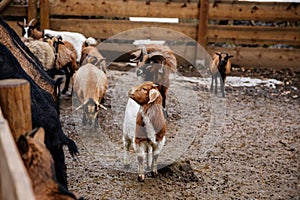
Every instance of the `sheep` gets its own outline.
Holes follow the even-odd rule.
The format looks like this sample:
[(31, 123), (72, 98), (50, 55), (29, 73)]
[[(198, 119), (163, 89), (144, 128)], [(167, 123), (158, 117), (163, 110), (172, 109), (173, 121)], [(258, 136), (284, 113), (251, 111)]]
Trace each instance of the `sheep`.
[(229, 53), (221, 52), (216, 52), (213, 57), (213, 60), (210, 65), (210, 71), (212, 75), (212, 79), (210, 91), (213, 92), (213, 85), (215, 80), (215, 93), (217, 96), (217, 80), (218, 76), (220, 79), (221, 91), (223, 99), (225, 96), (225, 90), (224, 88), (226, 77), (229, 73), (230, 75), (231, 67), (231, 63), (229, 59), (233, 57), (234, 56), (227, 54)]
[(88, 64), (81, 66), (75, 75), (74, 80), (74, 86), (73, 88), (78, 98), (81, 105), (76, 108), (76, 110), (83, 109), (82, 120), (83, 125), (87, 125), (86, 124), (88, 120), (90, 125), (94, 119), (94, 128), (99, 127), (98, 116), (100, 110), (99, 108), (107, 109), (101, 104), (106, 93), (108, 85), (108, 81), (105, 73), (90, 63), (86, 63)]
[(44, 142), (45, 138), (45, 133), (43, 128), (36, 128), (30, 132), (20, 136), (17, 140), (17, 146), (24, 164), (27, 170), (32, 183), (33, 190), (35, 195), (36, 199), (43, 200), (58, 199), (73, 200), (80, 199), (76, 195), (69, 191), (64, 187), (56, 181), (55, 177), (54, 162), (50, 153), (46, 147)]
[(67, 181), (65, 160), (63, 147), (67, 144), (69, 152), (74, 158), (78, 153), (78, 148), (74, 141), (66, 136), (63, 131), (59, 116), (59, 103), (55, 83), (42, 69), (41, 63), (35, 57), (24, 44), (12, 28), (8, 26), (6, 22), (0, 17), (0, 30), (1, 34), (0, 41), (0, 80), (11, 78), (25, 79), (30, 83), (30, 87), (32, 122), (32, 127), (43, 127), (45, 130), (45, 143), (51, 154), (54, 160), (56, 174), (56, 178), (61, 184), (67, 188)]
[(53, 36), (56, 36), (61, 35), (64, 40), (68, 41), (75, 47), (77, 55), (77, 60), (75, 61), (79, 62), (81, 57), (82, 46), (84, 42), (88, 42), (91, 45), (96, 45), (97, 41), (93, 38), (92, 37), (86, 38), (83, 34), (75, 32), (60, 31), (56, 31), (48, 29), (44, 29), (43, 31), (38, 31), (36, 27), (36, 22), (38, 22), (34, 19), (31, 19), (29, 23), (27, 25), (26, 20), (27, 19), (24, 19), (24, 23), (22, 24), (19, 22), (16, 23), (22, 28), (22, 36), (27, 37), (32, 37), (36, 39), (40, 39), (41, 38), (45, 36), (43, 35), (49, 34)]
[(82, 50), (80, 62), (80, 66), (84, 65), (87, 63), (91, 63), (96, 66), (100, 69), (104, 71), (104, 73), (107, 73), (105, 58), (103, 57), (97, 48), (98, 47), (90, 46), (86, 46), (82, 47)]
[[(139, 111), (137, 112), (136, 123), (136, 129), (134, 139), (132, 142), (134, 147), (137, 154), (138, 166), (138, 180), (141, 182), (145, 180), (144, 167), (145, 153), (147, 153), (148, 159), (148, 166), (152, 165), (151, 166), (151, 172), (154, 177), (158, 174), (157, 169), (157, 163), (159, 155), (165, 143), (166, 126), (166, 122), (162, 108), (162, 97), (159, 91), (159, 86), (151, 81), (147, 81), (129, 90), (128, 94), (130, 98), (140, 105)], [(123, 138), (132, 138), (132, 136), (128, 135), (124, 135)]]
[(32, 38), (21, 38), (24, 43), (29, 49), (38, 59), (42, 64), (44, 70), (46, 71), (52, 69), (54, 65), (55, 59), (54, 47), (50, 44), (46, 42), (39, 40), (35, 40)]
[(132, 62), (137, 62), (138, 69), (137, 74), (138, 77), (142, 77), (144, 81), (152, 81), (159, 85), (159, 90), (162, 96), (163, 100), (162, 104), (164, 109), (165, 117), (167, 114), (166, 107), (166, 103), (167, 91), (170, 85), (169, 76), (171, 72), (177, 72), (177, 63), (176, 58), (173, 52), (169, 47), (161, 45), (155, 44), (149, 44), (142, 47), (135, 51), (131, 54), (134, 58), (129, 60)]

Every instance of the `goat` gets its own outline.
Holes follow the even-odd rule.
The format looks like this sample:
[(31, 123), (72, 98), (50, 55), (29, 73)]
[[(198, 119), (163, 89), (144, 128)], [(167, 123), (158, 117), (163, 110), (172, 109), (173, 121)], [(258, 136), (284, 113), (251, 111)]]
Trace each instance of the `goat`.
[[(162, 97), (159, 91), (159, 86), (153, 82), (147, 81), (131, 89), (128, 93), (129, 97), (140, 105), (136, 120), (136, 129), (133, 143), (134, 143), (135, 152), (137, 153), (138, 167), (138, 181), (144, 181), (145, 177), (144, 171), (144, 167), (145, 153), (147, 153), (148, 159), (148, 168), (151, 163), (151, 172), (153, 176), (157, 176), (157, 163), (159, 155), (165, 143), (166, 123), (162, 109)], [(124, 135), (123, 138), (130, 138), (133, 136), (128, 136)]]
[(133, 62), (137, 62), (138, 69), (137, 74), (138, 77), (143, 77), (143, 81), (151, 81), (158, 84), (159, 90), (162, 96), (163, 100), (162, 104), (166, 116), (166, 103), (167, 91), (170, 85), (169, 76), (171, 72), (175, 72), (178, 70), (176, 69), (177, 63), (176, 58), (174, 54), (170, 48), (166, 46), (155, 44), (150, 44), (141, 47), (141, 48), (135, 51), (130, 54), (135, 57), (129, 61)]
[(80, 66), (87, 64), (85, 63), (90, 63), (96, 66), (103, 71), (105, 72), (103, 73), (107, 73), (105, 58), (103, 57), (97, 48), (98, 47), (90, 46), (86, 46), (82, 47), (82, 50), (80, 62)]
[(81, 105), (76, 108), (76, 110), (83, 109), (82, 122), (85, 126), (88, 119), (90, 125), (94, 119), (94, 128), (97, 128), (99, 125), (98, 119), (98, 115), (100, 111), (99, 107), (100, 108), (107, 109), (100, 103), (103, 101), (103, 97), (105, 96), (108, 85), (108, 81), (106, 75), (103, 71), (99, 69), (95, 66), (89, 63), (85, 65), (80, 67), (76, 73), (74, 79), (74, 90), (81, 104)]
[(53, 69), (47, 71), (49, 75), (54, 79), (54, 75), (59, 74), (58, 72), (62, 70), (66, 77), (66, 78), (65, 84), (61, 94), (65, 94), (68, 91), (71, 78), (77, 69), (78, 69), (76, 61), (76, 51), (71, 43), (67, 41), (62, 40), (62, 37), (59, 35), (55, 37), (49, 36), (47, 36), (51, 38), (51, 41), (48, 40), (48, 42), (52, 43), (56, 53), (55, 54), (55, 68), (51, 68)]
[(19, 22), (16, 23), (22, 28), (22, 36), (27, 37), (32, 37), (35, 39), (39, 39), (43, 37), (47, 34), (49, 34), (53, 36), (58, 36), (58, 35), (62, 36), (63, 39), (70, 42), (75, 47), (77, 55), (77, 60), (75, 61), (79, 62), (81, 57), (82, 46), (84, 42), (88, 42), (91, 45), (96, 45), (97, 41), (93, 38), (92, 37), (86, 38), (83, 34), (75, 32), (60, 31), (56, 31), (48, 29), (45, 29), (42, 31), (37, 30), (36, 23), (37, 22), (35, 19), (31, 19), (29, 23), (27, 25), (26, 20), (27, 19), (24, 19), (24, 23), (22, 24)]
[(72, 193), (56, 181), (55, 177), (54, 162), (50, 153), (46, 147), (44, 142), (45, 138), (45, 133), (43, 128), (36, 128), (30, 132), (20, 136), (17, 141), (17, 145), (22, 159), (30, 177), (32, 184), (33, 189), (36, 199), (43, 200), (48, 200), (52, 199), (55, 200), (59, 199), (64, 200), (74, 200), (78, 199), (75, 194)]
[(225, 95), (225, 88), (224, 88), (226, 76), (229, 74), (230, 74), (231, 68), (231, 63), (229, 59), (233, 57), (233, 56), (223, 52), (216, 52), (214, 56), (213, 55), (213, 60), (210, 65), (210, 71), (212, 75), (212, 79), (210, 91), (213, 92), (213, 85), (215, 80), (215, 93), (217, 96), (217, 86), (218, 82), (217, 79), (219, 76), (220, 80), (220, 84), (222, 96), (224, 99)]
[(64, 155), (63, 146), (68, 145), (69, 153), (73, 156), (79, 153), (75, 142), (67, 137), (63, 132), (59, 116), (59, 109), (56, 91), (55, 83), (42, 69), (41, 63), (35, 57), (24, 44), (14, 30), (6, 24), (0, 16), (0, 30), (1, 34), (0, 41), (0, 80), (4, 79), (13, 78), (26, 79), (30, 84), (31, 105), (32, 115), (32, 127), (43, 127), (45, 130), (45, 143), (51, 154), (54, 160), (57, 180), (64, 186), (67, 187), (67, 183), (65, 159)]

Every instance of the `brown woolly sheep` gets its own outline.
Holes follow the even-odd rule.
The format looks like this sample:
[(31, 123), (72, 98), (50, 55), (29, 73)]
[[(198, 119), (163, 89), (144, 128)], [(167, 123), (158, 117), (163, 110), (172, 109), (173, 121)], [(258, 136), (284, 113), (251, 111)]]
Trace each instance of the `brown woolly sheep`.
[(83, 109), (83, 114), (82, 119), (83, 125), (86, 125), (87, 119), (91, 125), (93, 119), (94, 121), (94, 126), (96, 129), (99, 125), (98, 118), (98, 113), (100, 112), (100, 108), (106, 109), (101, 103), (106, 93), (108, 85), (108, 81), (105, 73), (101, 70), (95, 66), (89, 63), (85, 65), (80, 67), (76, 73), (74, 79), (74, 86), (73, 88), (81, 104), (76, 110)]
[(69, 191), (57, 182), (55, 178), (54, 162), (50, 153), (46, 147), (44, 141), (45, 133), (43, 128), (36, 129), (24, 135), (22, 135), (18, 138), (17, 145), (23, 161), (30, 177), (32, 182), (33, 189), (36, 199), (41, 200), (74, 200), (78, 199), (75, 195)]

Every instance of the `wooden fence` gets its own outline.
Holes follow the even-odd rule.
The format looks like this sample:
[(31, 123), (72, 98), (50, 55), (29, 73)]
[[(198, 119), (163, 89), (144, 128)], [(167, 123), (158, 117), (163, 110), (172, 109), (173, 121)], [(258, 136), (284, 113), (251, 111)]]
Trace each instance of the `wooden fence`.
[[(24, 17), (28, 16), (28, 20), (34, 17), (40, 18), (41, 28), (50, 28), (56, 30), (63, 30), (80, 32), (87, 36), (90, 36), (101, 39), (106, 39), (121, 32), (142, 27), (155, 27), (171, 29), (182, 33), (198, 42), (211, 54), (216, 51), (226, 51), (234, 55), (233, 64), (248, 68), (290, 68), (296, 71), (300, 71), (300, 28), (299, 24), (300, 18), (300, 3), (250, 2), (246, 1), (226, 0), (219, 1), (217, 0), (174, 0), (170, 1), (160, 0), (81, 0), (74, 1), (70, 0), (59, 1), (53, 0), (40, 0), (39, 10), (37, 7), (37, 0), (29, 0), (29, 7), (16, 7), (10, 6), (0, 14), (5, 17), (12, 16)], [(172, 18), (179, 18), (179, 23), (135, 22), (130, 21), (128, 17), (149, 17)], [(265, 26), (261, 23), (257, 25), (234, 25), (236, 24), (219, 25), (219, 20), (227, 20), (235, 22), (238, 20), (246, 20), (250, 21), (268, 23), (269, 25)], [(272, 22), (278, 25), (278, 21), (285, 22), (296, 23), (296, 26), (269, 26)], [(16, 26), (16, 22), (10, 21), (8, 23), (20, 33), (20, 28)], [(280, 44), (292, 46), (294, 48), (275, 48)], [(226, 43), (228, 45), (218, 45)], [(171, 35), (169, 40), (172, 40)]]

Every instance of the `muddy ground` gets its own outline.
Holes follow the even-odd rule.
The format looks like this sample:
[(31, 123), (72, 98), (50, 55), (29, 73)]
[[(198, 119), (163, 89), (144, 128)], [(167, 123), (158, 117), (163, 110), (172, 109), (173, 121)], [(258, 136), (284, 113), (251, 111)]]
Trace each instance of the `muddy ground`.
[[(211, 95), (207, 86), (187, 81), (179, 81), (173, 76), (168, 99), (168, 129), (166, 145), (159, 160), (160, 171), (155, 179), (148, 174), (144, 183), (138, 182), (136, 172), (136, 159), (132, 157), (132, 165), (129, 171), (123, 170), (122, 163), (122, 121), (127, 100), (126, 93), (129, 88), (136, 83), (133, 72), (114, 70), (110, 69), (108, 73), (109, 87), (104, 105), (108, 107), (108, 111), (101, 112), (99, 120), (101, 128), (97, 130), (82, 126), (80, 112), (73, 111), (77, 104), (71, 97), (63, 96), (61, 100), (61, 119), (64, 131), (69, 137), (75, 140), (79, 148), (80, 154), (76, 160), (72, 159), (66, 151), (67, 172), (70, 190), (75, 192), (87, 199), (253, 199), (300, 199), (300, 173), (299, 169), (300, 125), (300, 98), (299, 75), (287, 70), (276, 71), (260, 70), (249, 71), (240, 69), (233, 71), (233, 75), (266, 78), (275, 78), (285, 83), (274, 88), (270, 88), (266, 86), (244, 87), (226, 87), (226, 98)], [(192, 76), (194, 72), (182, 71), (180, 75)]]

